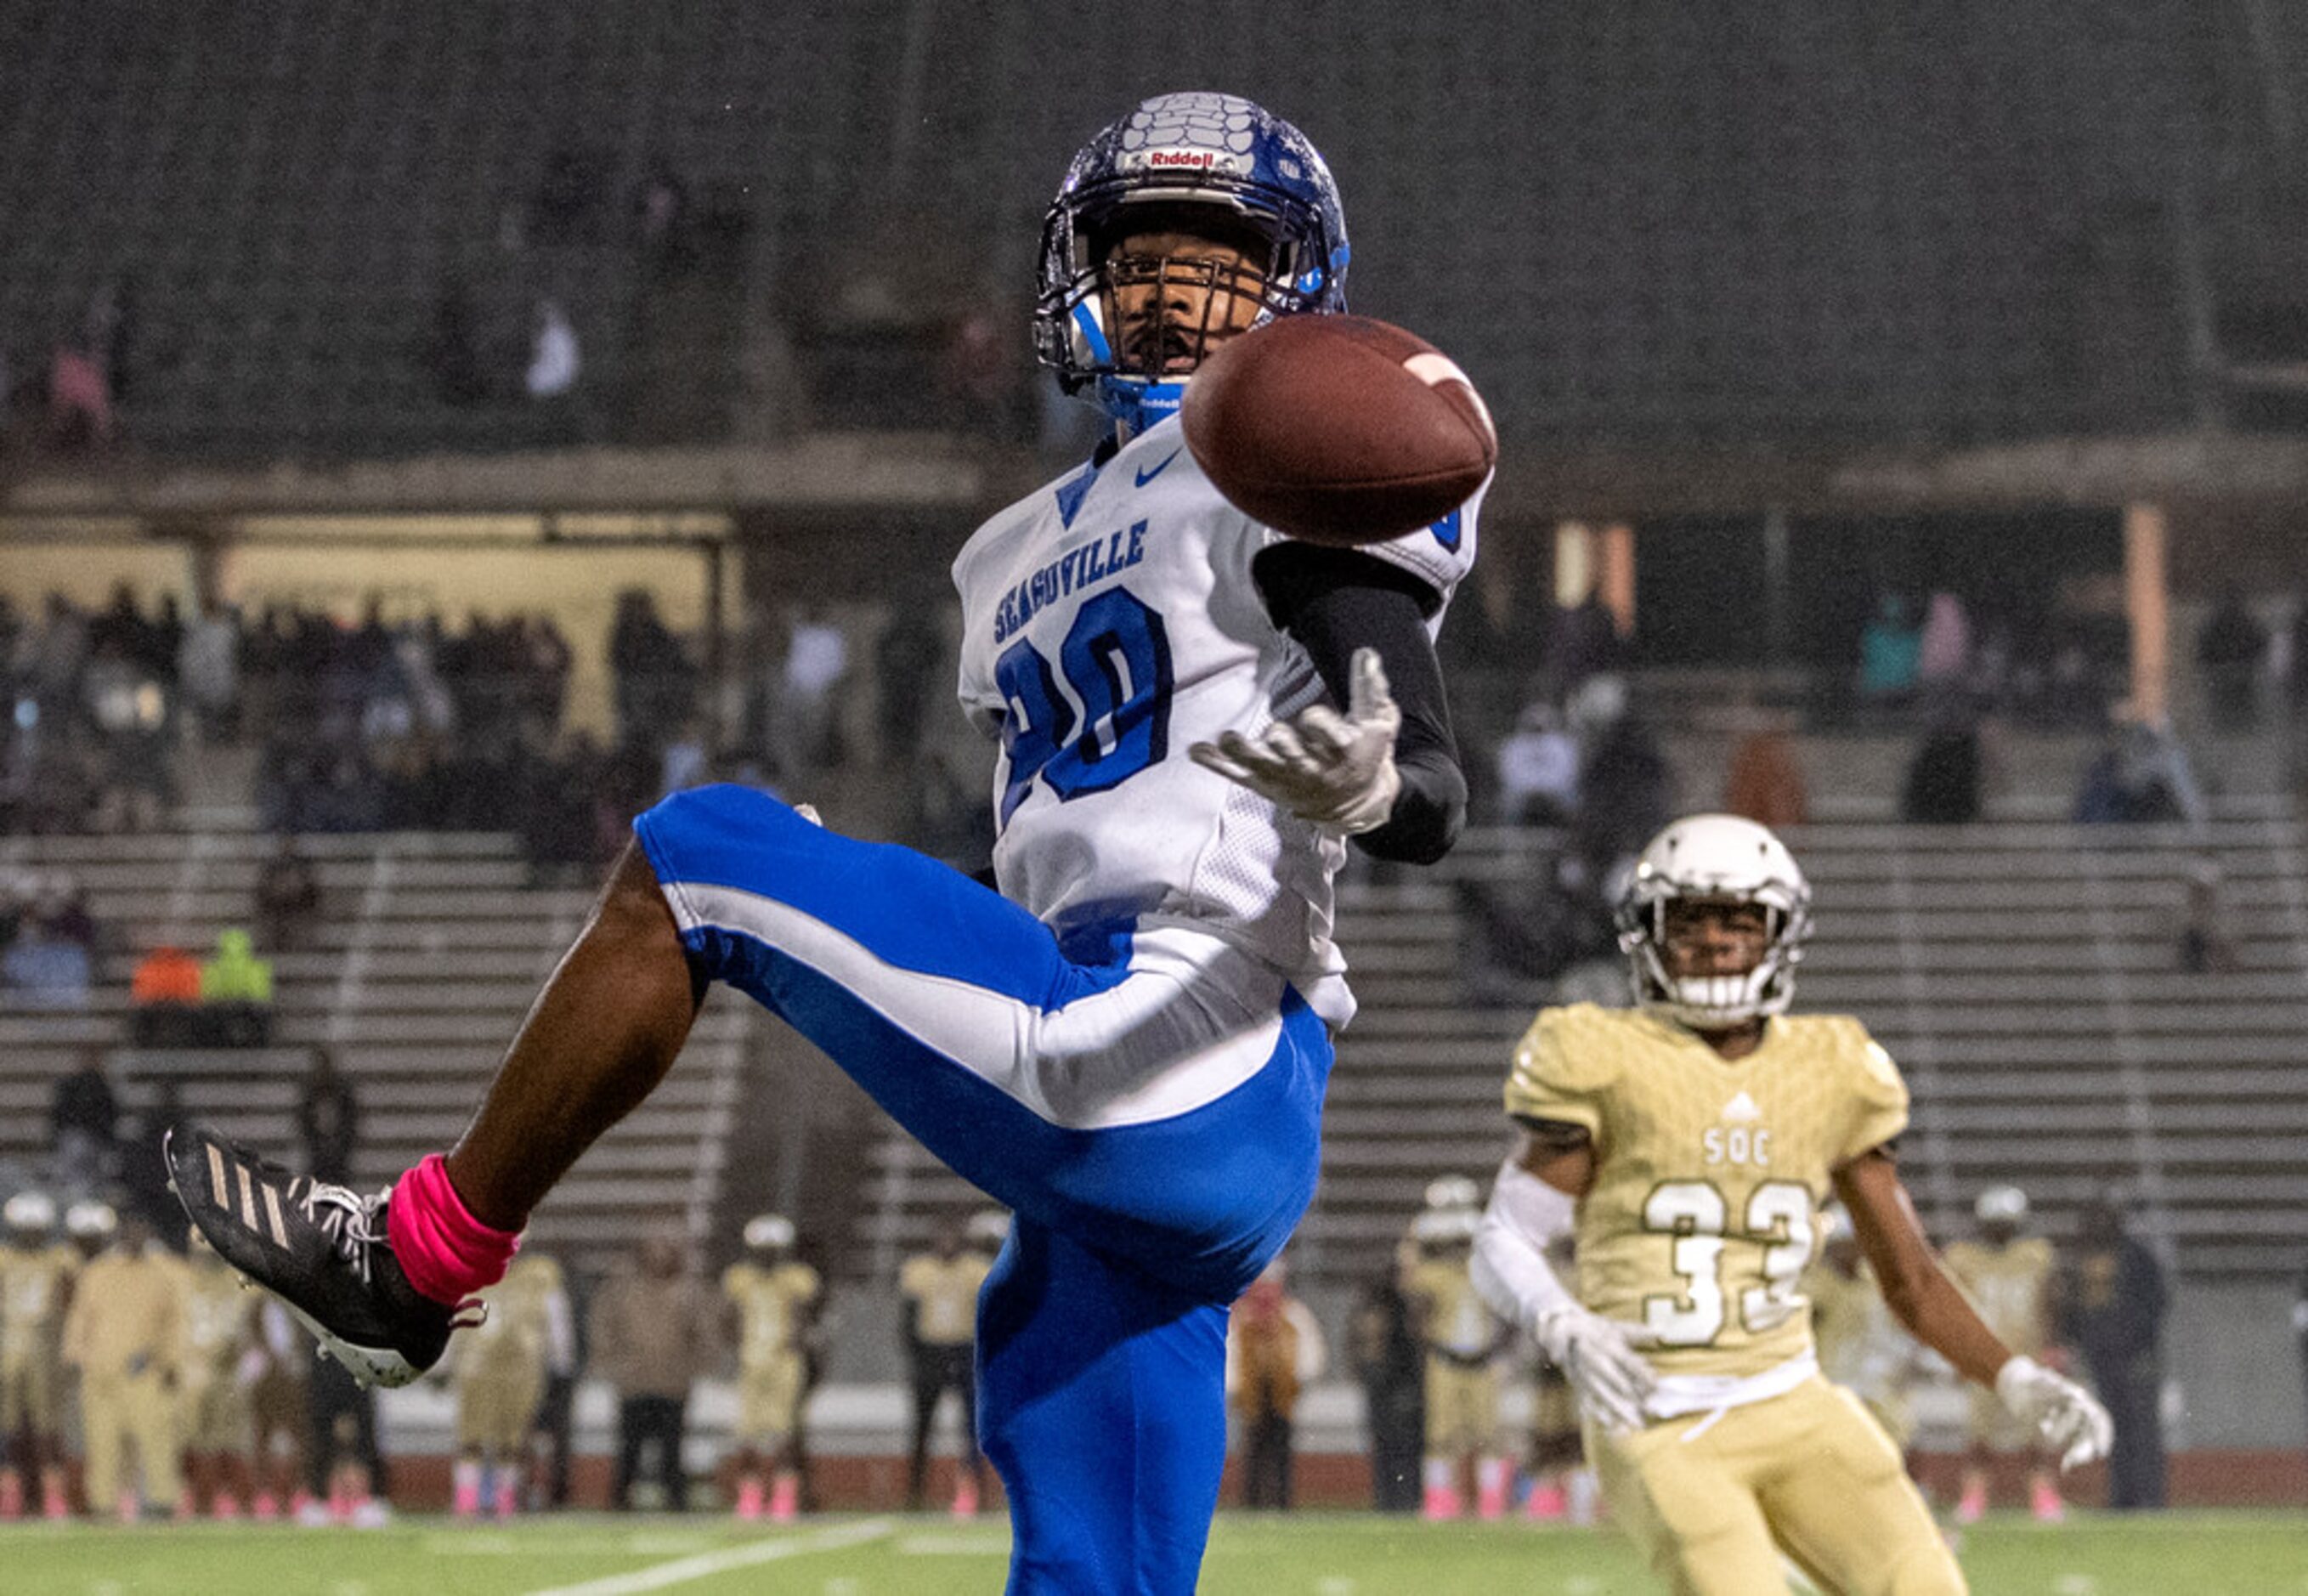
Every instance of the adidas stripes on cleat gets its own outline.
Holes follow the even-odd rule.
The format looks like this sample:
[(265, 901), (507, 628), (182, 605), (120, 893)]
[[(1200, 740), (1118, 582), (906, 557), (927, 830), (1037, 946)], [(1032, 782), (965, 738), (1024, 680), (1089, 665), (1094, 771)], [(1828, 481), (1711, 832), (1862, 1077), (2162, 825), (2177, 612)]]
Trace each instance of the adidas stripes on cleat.
[(314, 1180), (237, 1146), (195, 1123), (171, 1127), (162, 1141), (172, 1188), (191, 1221), (226, 1262), (255, 1284), (275, 1293), (323, 1346), (362, 1382), (397, 1387), (413, 1381), (439, 1361), (452, 1329), (478, 1321), (416, 1291), (393, 1255), (386, 1236), (387, 1191), (365, 1198), (346, 1186)]

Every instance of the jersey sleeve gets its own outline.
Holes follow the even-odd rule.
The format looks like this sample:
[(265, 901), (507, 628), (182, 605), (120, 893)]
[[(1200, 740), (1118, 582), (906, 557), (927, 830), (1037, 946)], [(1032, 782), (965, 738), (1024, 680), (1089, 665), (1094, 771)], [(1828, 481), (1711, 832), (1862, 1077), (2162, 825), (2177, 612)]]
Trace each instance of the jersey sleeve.
[[(1429, 526), (1383, 542), (1359, 546), (1357, 551), (1411, 574), (1435, 593), (1437, 601), (1427, 619), (1430, 630), (1435, 627), (1456, 587), (1472, 567), (1477, 548), (1477, 522), (1481, 502), (1491, 482), (1488, 479), (1463, 505)], [(1285, 534), (1262, 527), (1255, 529), (1263, 547), (1285, 541)]]
[(1587, 1130), (1599, 1145), (1607, 1140), (1603, 1100), (1616, 1074), (1615, 1052), (1605, 1041), (1603, 1012), (1589, 1004), (1541, 1010), (1517, 1048), (1504, 1092), (1504, 1111), (1520, 1120), (1539, 1119), (1578, 1126)]
[(1895, 1062), (1856, 1019), (1838, 1020), (1839, 1053), (1845, 1064), (1850, 1088), (1851, 1110), (1847, 1130), (1838, 1152), (1837, 1163), (1846, 1162), (1894, 1140), (1906, 1129), (1909, 1119), (1909, 1094)]

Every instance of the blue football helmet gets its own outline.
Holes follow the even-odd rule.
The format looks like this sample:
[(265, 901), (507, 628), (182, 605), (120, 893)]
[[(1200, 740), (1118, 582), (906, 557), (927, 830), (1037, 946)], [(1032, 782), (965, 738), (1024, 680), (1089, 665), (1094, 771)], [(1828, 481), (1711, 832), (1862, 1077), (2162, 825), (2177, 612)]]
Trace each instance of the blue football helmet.
[(1156, 280), (1202, 263), (1172, 260), (1121, 263), (1109, 256), (1115, 242), (1132, 232), (1185, 232), (1239, 244), (1251, 263), (1262, 244), (1267, 253), (1262, 280), (1240, 279), (1239, 290), (1259, 300), (1254, 325), (1281, 315), (1343, 312), (1349, 247), (1338, 190), (1320, 154), (1298, 129), (1247, 99), (1209, 91), (1157, 95), (1100, 133), (1075, 156), (1046, 218), (1034, 328), (1038, 354), (1070, 395), (1088, 391), (1115, 421), (1137, 432), (1176, 411), (1193, 364), (1201, 358), (1201, 328), (1184, 357), (1130, 349), (1112, 322), (1116, 271), (1130, 270)]

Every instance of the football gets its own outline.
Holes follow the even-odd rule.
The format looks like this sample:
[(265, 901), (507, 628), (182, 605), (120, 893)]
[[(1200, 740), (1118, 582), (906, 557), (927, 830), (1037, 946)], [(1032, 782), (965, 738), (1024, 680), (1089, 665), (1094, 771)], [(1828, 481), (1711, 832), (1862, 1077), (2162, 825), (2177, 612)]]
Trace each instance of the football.
[(1203, 362), (1187, 387), (1181, 416), (1187, 444), (1210, 479), (1236, 509), (1288, 536), (1322, 544), (1354, 546), (1385, 540), (1432, 524), (1467, 501), (1495, 466), (1498, 442), (1487, 409), (1460, 367), (1424, 339), (1381, 320), (1340, 314), (1282, 317), (1224, 344)]

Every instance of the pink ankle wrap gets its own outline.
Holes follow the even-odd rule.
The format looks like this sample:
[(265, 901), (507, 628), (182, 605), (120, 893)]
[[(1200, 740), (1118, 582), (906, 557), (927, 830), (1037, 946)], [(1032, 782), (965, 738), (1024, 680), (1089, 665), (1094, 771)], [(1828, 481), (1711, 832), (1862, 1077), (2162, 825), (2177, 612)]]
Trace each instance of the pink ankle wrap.
[(431, 1154), (402, 1175), (393, 1189), (387, 1212), (388, 1238), (394, 1256), (415, 1290), (430, 1299), (452, 1306), (503, 1278), (520, 1245), (520, 1233), (499, 1230), (475, 1219), (450, 1183), (441, 1154)]

